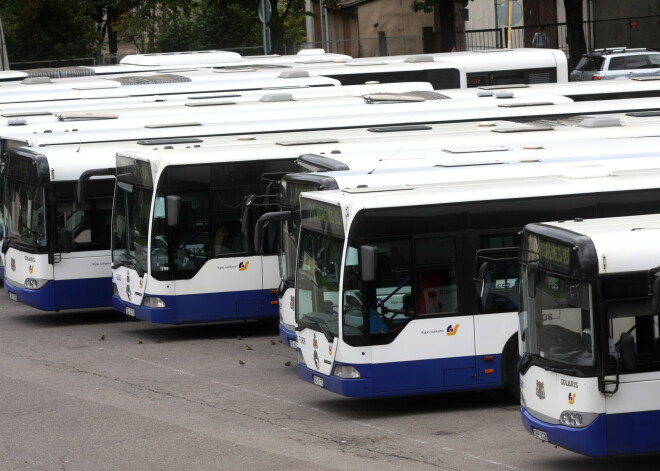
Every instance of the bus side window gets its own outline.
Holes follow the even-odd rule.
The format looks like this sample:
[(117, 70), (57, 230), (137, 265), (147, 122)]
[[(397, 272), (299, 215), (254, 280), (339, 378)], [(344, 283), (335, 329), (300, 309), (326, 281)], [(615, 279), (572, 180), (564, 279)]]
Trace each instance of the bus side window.
[(455, 237), (439, 236), (441, 237), (421, 238), (415, 240), (415, 262), (416, 270), (415, 277), (416, 299), (418, 307), (418, 315), (435, 314), (449, 312), (456, 312), (458, 308), (456, 272), (456, 242)]
[(444, 303), (447, 304), (448, 312), (454, 310), (454, 302), (451, 295), (456, 291), (456, 282), (453, 274), (453, 270), (449, 268), (433, 269), (419, 271), (417, 274), (418, 298), (419, 314), (435, 314), (445, 312)]

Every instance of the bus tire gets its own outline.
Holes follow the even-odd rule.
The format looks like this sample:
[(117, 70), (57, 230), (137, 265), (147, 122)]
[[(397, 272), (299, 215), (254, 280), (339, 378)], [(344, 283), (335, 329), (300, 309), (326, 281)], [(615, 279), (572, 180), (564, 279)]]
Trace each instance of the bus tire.
[(514, 401), (520, 402), (520, 381), (517, 367), (519, 360), (518, 338), (516, 334), (508, 340), (505, 346), (502, 356), (503, 378), (504, 387)]

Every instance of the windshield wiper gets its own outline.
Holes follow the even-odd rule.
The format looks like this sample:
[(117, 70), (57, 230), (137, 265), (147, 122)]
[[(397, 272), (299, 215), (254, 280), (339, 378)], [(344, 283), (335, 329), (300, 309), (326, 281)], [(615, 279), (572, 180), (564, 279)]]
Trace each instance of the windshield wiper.
[(139, 277), (142, 278), (144, 275), (145, 271), (140, 265), (139, 260), (133, 255), (127, 251), (121, 255), (126, 256), (126, 260), (119, 260), (114, 262), (112, 267), (113, 269), (118, 268), (122, 266), (133, 267), (137, 272)]
[(542, 367), (547, 370), (562, 374), (564, 374), (572, 376), (576, 376), (579, 371), (574, 367), (567, 367), (569, 368), (560, 367), (546, 366)]
[(523, 355), (519, 363), (518, 368), (519, 373), (525, 374), (530, 367), (530, 366), (535, 365), (546, 370), (562, 374), (573, 376), (577, 376), (580, 372), (576, 367), (558, 367), (547, 365), (548, 361), (547, 358), (542, 357), (526, 352)]
[(319, 318), (315, 317), (310, 317), (306, 316), (304, 319), (298, 322), (298, 326), (296, 330), (301, 330), (306, 327), (311, 328), (317, 327), (324, 335), (328, 341), (328, 342), (332, 343), (334, 339), (334, 336), (328, 327), (327, 322)]

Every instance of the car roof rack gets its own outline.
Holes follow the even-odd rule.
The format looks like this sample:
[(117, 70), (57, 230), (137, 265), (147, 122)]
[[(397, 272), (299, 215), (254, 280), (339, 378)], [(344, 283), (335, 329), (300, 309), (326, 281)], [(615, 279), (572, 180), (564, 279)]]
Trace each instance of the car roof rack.
[(596, 53), (605, 54), (621, 53), (632, 52), (645, 52), (649, 51), (656, 52), (652, 49), (646, 48), (638, 48), (616, 47), (611, 47), (607, 48), (602, 48), (592, 49), (591, 52), (592, 54)]

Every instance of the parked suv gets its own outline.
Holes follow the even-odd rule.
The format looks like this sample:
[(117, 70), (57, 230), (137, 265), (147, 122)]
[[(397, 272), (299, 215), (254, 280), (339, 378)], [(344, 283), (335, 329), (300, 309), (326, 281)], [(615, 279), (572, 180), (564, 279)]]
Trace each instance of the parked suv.
[(584, 55), (570, 75), (570, 81), (604, 80), (653, 76), (660, 78), (660, 52), (648, 49), (632, 48), (609, 48), (605, 49), (595, 49)]

